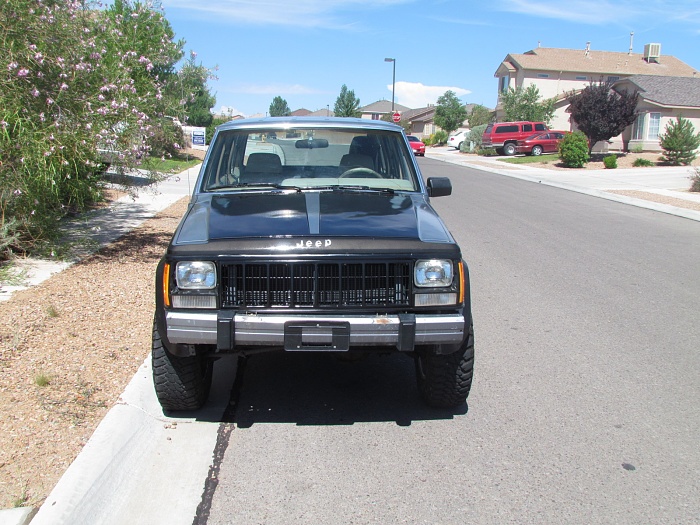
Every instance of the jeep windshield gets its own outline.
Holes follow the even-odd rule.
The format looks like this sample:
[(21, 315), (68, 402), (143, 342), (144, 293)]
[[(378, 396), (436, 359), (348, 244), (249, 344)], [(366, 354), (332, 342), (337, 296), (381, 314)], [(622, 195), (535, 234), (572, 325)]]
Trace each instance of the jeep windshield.
[(201, 191), (208, 192), (266, 190), (345, 190), (354, 188), (366, 191), (420, 191), (412, 156), (401, 133), (391, 131), (341, 128), (321, 128), (310, 129), (243, 129), (221, 130), (214, 139), (202, 178)]

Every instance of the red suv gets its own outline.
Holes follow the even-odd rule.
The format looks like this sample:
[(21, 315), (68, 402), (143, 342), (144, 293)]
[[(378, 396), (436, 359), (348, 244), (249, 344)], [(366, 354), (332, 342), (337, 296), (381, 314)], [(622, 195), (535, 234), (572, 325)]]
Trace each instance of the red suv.
[(544, 122), (530, 122), (522, 121), (520, 122), (510, 122), (492, 123), (487, 126), (482, 136), (482, 148), (494, 148), (500, 153), (507, 155), (515, 155), (518, 140), (522, 140), (527, 138), (538, 132), (544, 132), (550, 130)]

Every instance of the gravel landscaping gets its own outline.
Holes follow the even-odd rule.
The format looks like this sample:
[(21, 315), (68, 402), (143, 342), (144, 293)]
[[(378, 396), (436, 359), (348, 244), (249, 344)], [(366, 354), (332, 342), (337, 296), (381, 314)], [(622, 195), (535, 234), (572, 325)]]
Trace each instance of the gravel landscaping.
[(0, 410), (3, 414), (0, 424), (0, 466), (1, 508), (40, 505), (78, 454), (108, 410), (112, 407), (150, 351), (150, 343), (154, 303), (153, 284), (155, 269), (179, 220), (186, 208), (187, 198), (183, 198), (121, 239), (36, 286), (17, 292), (0, 306)]

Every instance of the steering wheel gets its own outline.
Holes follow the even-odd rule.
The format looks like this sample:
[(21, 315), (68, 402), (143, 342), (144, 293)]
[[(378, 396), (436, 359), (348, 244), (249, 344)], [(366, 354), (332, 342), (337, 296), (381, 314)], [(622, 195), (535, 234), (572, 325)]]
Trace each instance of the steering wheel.
[(356, 167), (349, 169), (340, 175), (340, 178), (384, 178), (379, 174), (370, 168), (362, 167)]

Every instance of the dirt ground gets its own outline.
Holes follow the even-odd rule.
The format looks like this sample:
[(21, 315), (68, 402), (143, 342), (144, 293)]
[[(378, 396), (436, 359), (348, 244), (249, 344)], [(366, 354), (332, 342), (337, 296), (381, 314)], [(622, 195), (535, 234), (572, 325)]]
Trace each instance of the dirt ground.
[(0, 422), (0, 508), (40, 505), (78, 454), (108, 410), (113, 406), (150, 351), (151, 327), (154, 306), (153, 287), (155, 268), (185, 208), (188, 199), (184, 198), (131, 233), (81, 262), (70, 267), (37, 286), (16, 293), (7, 301), (0, 304)]

